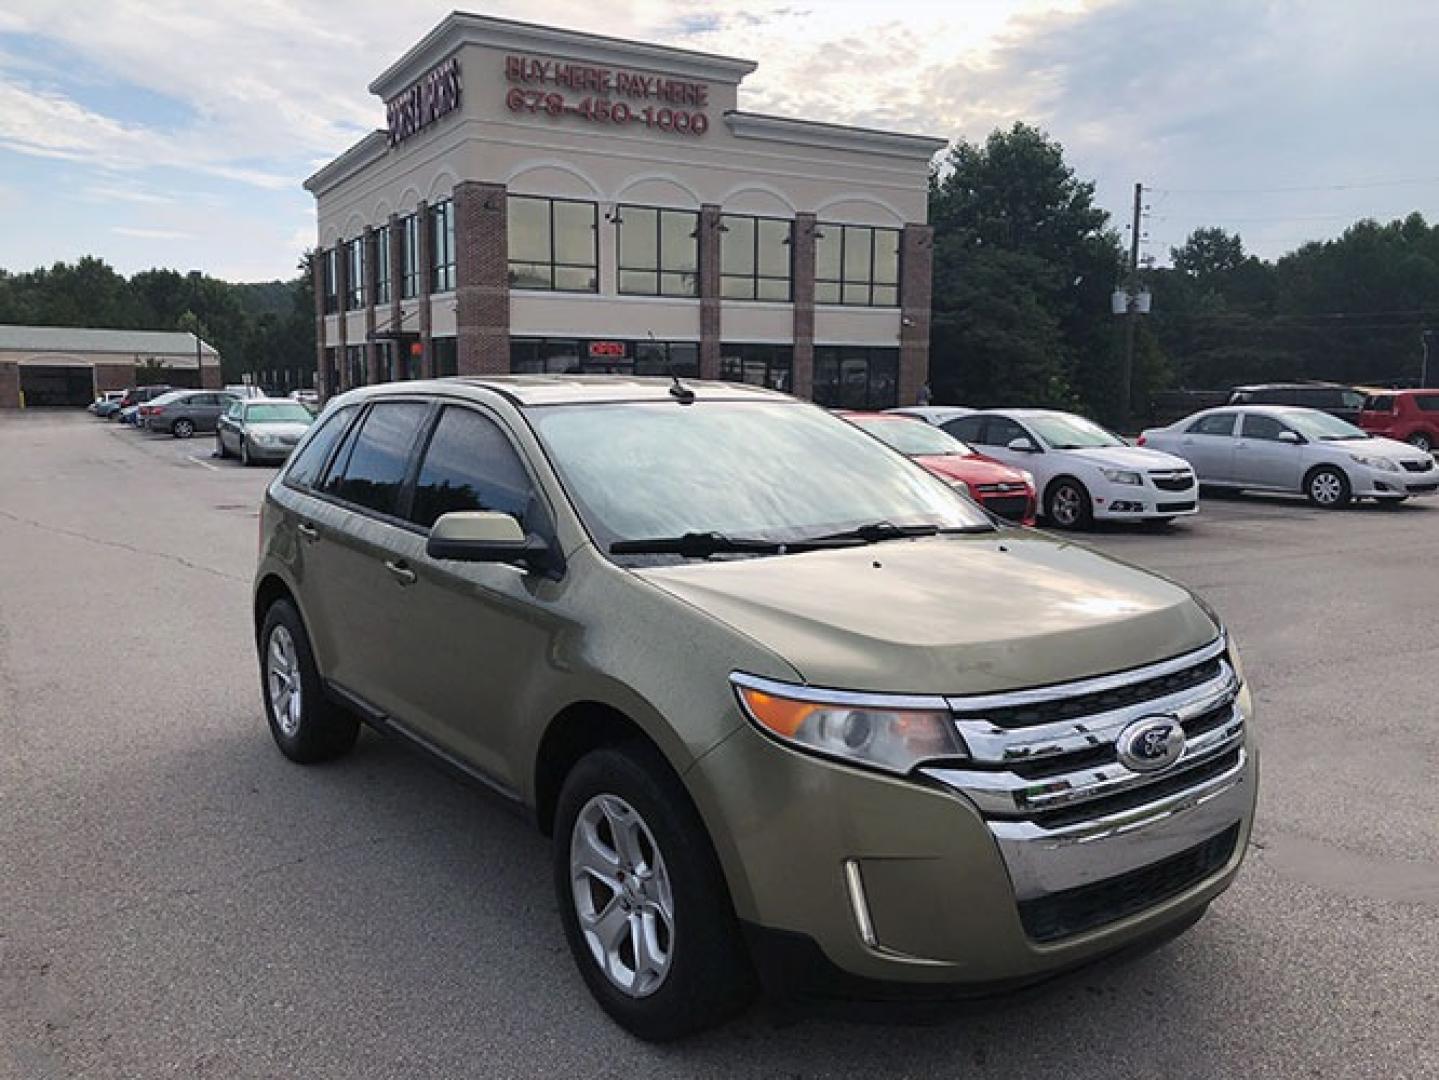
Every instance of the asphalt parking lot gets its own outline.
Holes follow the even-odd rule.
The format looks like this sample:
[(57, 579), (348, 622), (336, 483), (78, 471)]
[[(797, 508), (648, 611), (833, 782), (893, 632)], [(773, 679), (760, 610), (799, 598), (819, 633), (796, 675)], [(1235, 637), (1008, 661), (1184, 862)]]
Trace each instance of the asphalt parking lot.
[(1185, 938), (1134, 962), (1075, 975), (1026, 995), (925, 1016), (877, 1016), (861, 1007), (783, 1015), (764, 1008), (697, 1040), (657, 1049), (626, 1037), (592, 1004), (565, 950), (552, 897), (545, 842), (516, 815), (369, 732), (342, 763), (308, 770), (287, 763), (273, 747), (261, 716), (248, 610), (258, 498), (275, 469), (212, 460), (210, 437), (181, 442), (67, 413), (0, 418), (0, 1075), (22, 1077), (534, 1076), (855, 1077), (1432, 1077), (1439, 1074), (1439, 722), (1435, 718), (1438, 503), (1326, 513), (1287, 499), (1206, 499), (1201, 514), (1161, 534), (1112, 527), (1083, 542), (1193, 585), (1219, 610), (1238, 639), (1256, 696), (1264, 773), (1253, 850), (1238, 883)]

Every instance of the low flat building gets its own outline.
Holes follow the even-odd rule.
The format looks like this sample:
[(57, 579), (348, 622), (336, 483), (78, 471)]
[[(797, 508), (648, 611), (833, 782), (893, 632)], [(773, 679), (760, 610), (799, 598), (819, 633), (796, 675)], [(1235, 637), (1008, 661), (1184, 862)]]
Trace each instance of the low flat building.
[(691, 375), (764, 384), (835, 406), (874, 408), (914, 402), (927, 379), (932, 233), (926, 222), (928, 169), (944, 140), (751, 113), (738, 109), (738, 84), (757, 67), (752, 61), (456, 12), (447, 17), (368, 87), (385, 103), (389, 127), (374, 132), (305, 181), (317, 204), (317, 383), (326, 394), (361, 384), (418, 376), (572, 371)]
[(183, 387), (218, 388), (221, 384), (220, 356), (214, 348), (187, 332), (9, 325), (0, 323), (0, 408), (87, 405), (103, 391), (124, 389), (138, 385), (166, 383)]

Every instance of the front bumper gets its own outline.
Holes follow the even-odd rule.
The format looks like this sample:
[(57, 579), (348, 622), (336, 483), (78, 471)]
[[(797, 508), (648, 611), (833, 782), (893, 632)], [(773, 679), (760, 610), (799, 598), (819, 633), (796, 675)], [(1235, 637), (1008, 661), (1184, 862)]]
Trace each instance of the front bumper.
[(1177, 491), (1160, 490), (1147, 483), (1135, 485), (1106, 484), (1092, 492), (1093, 513), (1097, 520), (1153, 520), (1197, 514), (1199, 493), (1197, 483)]
[[(1140, 943), (1193, 920), (1234, 879), (1247, 846), (1256, 795), (1257, 761), (1251, 741), (1225, 780), (1143, 814), (1134, 812), (1084, 836), (1037, 836), (986, 818), (973, 801), (934, 775), (902, 779), (831, 763), (779, 746), (746, 725), (697, 763), (686, 776), (724, 864), (737, 912), (747, 924), (813, 943), (827, 962), (850, 977), (872, 982), (945, 985), (963, 994), (1031, 982)], [(1118, 915), (1087, 926), (1075, 916), (1112, 900)], [(1152, 888), (1137, 904), (1122, 897)]]
[(1422, 497), (1439, 493), (1439, 467), (1422, 472), (1399, 471), (1393, 472), (1355, 465), (1351, 472), (1352, 494), (1358, 497), (1380, 498), (1409, 497)]

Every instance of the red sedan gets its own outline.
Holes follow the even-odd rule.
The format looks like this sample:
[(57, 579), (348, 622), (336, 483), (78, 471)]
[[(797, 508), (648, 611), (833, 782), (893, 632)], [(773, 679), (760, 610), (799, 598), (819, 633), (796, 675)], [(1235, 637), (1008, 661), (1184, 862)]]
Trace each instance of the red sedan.
[(914, 460), (925, 469), (953, 486), (962, 484), (973, 498), (997, 516), (1025, 525), (1034, 525), (1036, 510), (1036, 494), (1032, 475), (981, 455), (965, 443), (925, 422), (897, 414), (858, 412), (840, 412), (842, 417)]

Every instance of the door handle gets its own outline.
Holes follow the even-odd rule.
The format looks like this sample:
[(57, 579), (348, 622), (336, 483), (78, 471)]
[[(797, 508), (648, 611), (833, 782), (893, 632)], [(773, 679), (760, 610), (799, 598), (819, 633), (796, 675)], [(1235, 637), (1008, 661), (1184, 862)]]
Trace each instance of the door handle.
[(297, 531), (304, 540), (312, 543), (318, 541), (320, 537), (319, 530), (314, 526), (305, 522), (301, 522), (297, 527)]
[(385, 562), (385, 568), (401, 585), (406, 586), (414, 584), (417, 579), (416, 573), (408, 566), (404, 560), (391, 560)]

